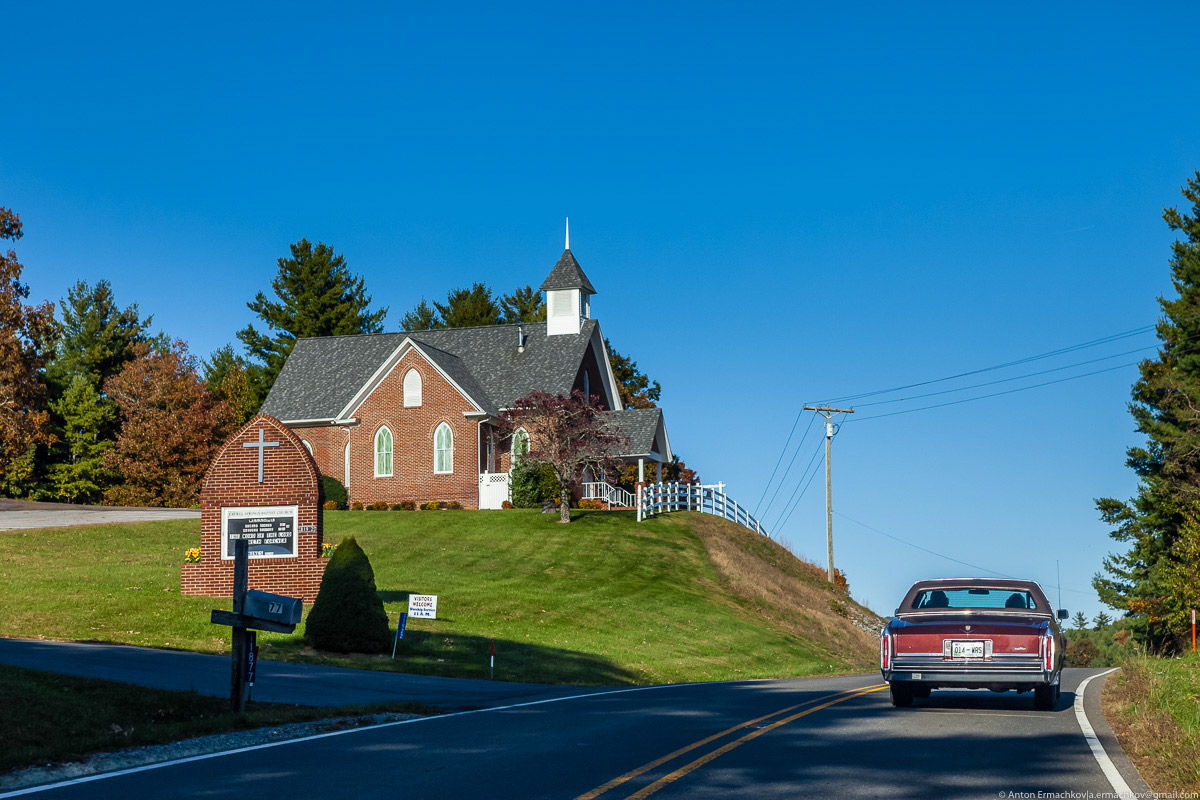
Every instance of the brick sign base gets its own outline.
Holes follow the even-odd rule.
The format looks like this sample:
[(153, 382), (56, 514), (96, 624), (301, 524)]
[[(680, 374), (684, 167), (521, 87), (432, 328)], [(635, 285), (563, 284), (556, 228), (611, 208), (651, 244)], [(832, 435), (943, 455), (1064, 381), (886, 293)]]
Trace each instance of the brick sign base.
[(328, 559), (321, 557), (323, 491), (319, 469), (301, 442), (281, 421), (262, 413), (250, 421), (221, 448), (206, 474), (201, 494), (201, 561), (182, 564), (181, 587), (183, 594), (232, 598), (234, 560), (222, 558), (222, 510), (296, 506), (296, 525), (288, 549), (295, 549), (295, 556), (250, 557), (248, 588), (297, 597), (310, 604), (315, 601)]

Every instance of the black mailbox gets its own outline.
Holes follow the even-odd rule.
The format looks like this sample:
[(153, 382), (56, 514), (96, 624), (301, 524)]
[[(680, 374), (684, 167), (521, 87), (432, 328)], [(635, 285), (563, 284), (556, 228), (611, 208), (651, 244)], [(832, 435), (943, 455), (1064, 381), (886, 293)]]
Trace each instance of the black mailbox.
[(302, 613), (302, 599), (252, 590), (248, 590), (245, 595), (243, 609), (243, 616), (294, 626), (301, 621)]

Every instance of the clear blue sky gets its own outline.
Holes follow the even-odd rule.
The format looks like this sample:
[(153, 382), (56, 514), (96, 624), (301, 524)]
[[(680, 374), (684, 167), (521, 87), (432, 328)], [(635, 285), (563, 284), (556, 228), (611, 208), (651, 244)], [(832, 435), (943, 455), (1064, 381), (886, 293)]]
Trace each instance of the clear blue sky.
[[(1152, 324), (1167, 281), (1168, 233), (1159, 216), (1200, 161), (1194, 34), (1200, 21), (1197, 4), (854, 4), (569, 4), (521, 5), (291, 4), (19, 4), (4, 9), (6, 95), (0, 131), (0, 203), (21, 212), (27, 232), (18, 249), (34, 297), (60, 300), (74, 280), (110, 279), (121, 302), (133, 302), (201, 356), (228, 342), (252, 317), (244, 304), (268, 284), (288, 243), (305, 236), (335, 245), (389, 315), (388, 330), (416, 301), (480, 279), (501, 290), (542, 280), (561, 252), (563, 216), (572, 217), (573, 249), (598, 290), (593, 310), (613, 344), (661, 382), (672, 445), (708, 480), (724, 480), (741, 503), (756, 504), (802, 403), (903, 385), (1005, 362)], [(1125, 408), (1134, 367), (963, 405), (843, 425), (834, 445), (835, 509), (849, 518), (973, 565), (1054, 585), (1057, 558), (1070, 610), (1100, 611), (1089, 581), (1110, 545), (1092, 498), (1134, 491), (1123, 450), (1137, 440)], [(887, 612), (914, 578), (976, 572), (836, 517), (837, 557), (858, 597)], [(808, 558), (824, 563), (823, 477), (818, 476), (779, 535)], [(1148, 334), (974, 378), (968, 384), (1025, 374), (1154, 344)], [(957, 399), (1134, 361), (1135, 355), (968, 392), (868, 409), (856, 416)], [(818, 442), (813, 428), (767, 522), (768, 527)]]

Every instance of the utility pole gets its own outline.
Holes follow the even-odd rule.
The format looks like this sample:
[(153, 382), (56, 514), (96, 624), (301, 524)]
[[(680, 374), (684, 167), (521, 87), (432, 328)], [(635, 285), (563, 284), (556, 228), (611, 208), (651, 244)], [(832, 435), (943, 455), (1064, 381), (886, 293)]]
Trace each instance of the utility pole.
[(833, 523), (831, 477), (831, 444), (834, 433), (831, 415), (835, 413), (854, 413), (854, 409), (839, 409), (828, 407), (803, 406), (803, 410), (812, 410), (824, 416), (826, 421), (826, 433), (825, 450), (826, 472), (827, 538), (827, 578), (830, 583), (834, 582), (835, 573), (833, 555)]

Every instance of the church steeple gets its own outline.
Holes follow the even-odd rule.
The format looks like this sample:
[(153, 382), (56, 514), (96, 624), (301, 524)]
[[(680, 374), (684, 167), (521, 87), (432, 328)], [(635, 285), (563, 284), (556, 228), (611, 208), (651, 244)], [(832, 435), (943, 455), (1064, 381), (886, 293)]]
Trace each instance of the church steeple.
[(548, 328), (547, 335), (578, 334), (584, 321), (590, 318), (590, 296), (597, 293), (579, 264), (569, 247), (569, 226), (567, 232), (566, 249), (540, 287), (546, 294)]

